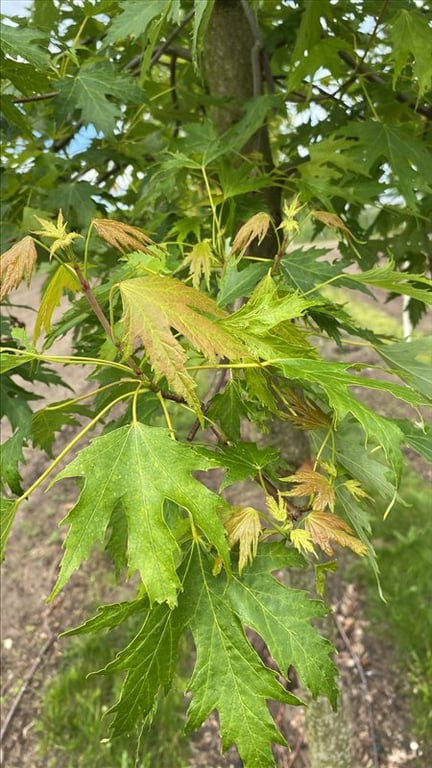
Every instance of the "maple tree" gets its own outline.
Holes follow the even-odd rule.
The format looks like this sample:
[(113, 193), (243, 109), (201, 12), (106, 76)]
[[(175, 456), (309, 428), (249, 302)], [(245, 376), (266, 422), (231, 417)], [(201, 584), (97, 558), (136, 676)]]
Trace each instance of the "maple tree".
[[(323, 694), (336, 705), (337, 691), (331, 645), (310, 623), (327, 612), (323, 602), (287, 585), (280, 574), (288, 568), (321, 568), (339, 545), (366, 556), (377, 571), (371, 536), (374, 497), (386, 500), (388, 512), (398, 494), (405, 445), (428, 460), (432, 458), (431, 430), (417, 410), (431, 400), (432, 341), (422, 335), (410, 343), (387, 337), (360, 323), (325, 291), (331, 285), (372, 297), (376, 288), (405, 297), (413, 325), (431, 302), (430, 266), (432, 33), (426, 3), (407, 0), (289, 0), (148, 0), (85, 0), (80, 4), (36, 0), (28, 18), (11, 18), (2, 33), (4, 178), (2, 285), (3, 314), (2, 411), (13, 432), (2, 446), (2, 552), (21, 503), (42, 483), (77, 477), (80, 495), (63, 522), (69, 526), (53, 599), (98, 544), (107, 547), (119, 579), (139, 573), (140, 587), (135, 600), (104, 606), (73, 633), (104, 631), (140, 613), (142, 628), (102, 673), (127, 672), (120, 699), (112, 709), (115, 734), (151, 720), (160, 690), (169, 687), (176, 673), (180, 637), (190, 628), (197, 649), (188, 722), (195, 729), (215, 708), (219, 713), (224, 748), (235, 742), (247, 768), (272, 766), (271, 742), (284, 742), (266, 707), (267, 700), (301, 704), (283, 685), (291, 665), (314, 697)], [(15, 320), (13, 290), (30, 277), (39, 263), (47, 274), (32, 339)], [(307, 431), (314, 455), (300, 468), (264, 440), (269, 422)], [(91, 384), (85, 392), (38, 408), (36, 382), (66, 383), (70, 364), (86, 367)], [(383, 361), (371, 376), (364, 363), (328, 362), (320, 351), (321, 339), (371, 350)], [(380, 391), (412, 406), (413, 419), (391, 419), (369, 408), (356, 392), (365, 388)], [(27, 445), (45, 452), (52, 461), (30, 487), (23, 488), (21, 469)], [(223, 491), (248, 479), (255, 483), (266, 503), (259, 508), (228, 503)], [(247, 638), (247, 627), (262, 637), (279, 671), (267, 668)], [(224, 470), (220, 488), (209, 489), (197, 472)], [(58, 453), (55, 438), (65, 425), (73, 425), (77, 433)], [(339, 246), (298, 244), (326, 232)], [(56, 340), (70, 333), (71, 354), (55, 354)], [(60, 320), (52, 321), (63, 294), (70, 301)]]

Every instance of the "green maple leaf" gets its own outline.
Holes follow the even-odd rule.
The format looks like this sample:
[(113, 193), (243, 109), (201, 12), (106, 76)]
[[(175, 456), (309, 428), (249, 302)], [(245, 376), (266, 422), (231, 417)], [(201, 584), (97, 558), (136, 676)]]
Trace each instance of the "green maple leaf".
[(79, 424), (76, 417), (79, 415), (91, 417), (92, 413), (87, 407), (74, 403), (70, 404), (68, 400), (62, 402), (58, 402), (53, 406), (48, 406), (34, 413), (32, 417), (31, 428), (31, 434), (33, 445), (42, 448), (48, 455), (52, 456), (52, 446), (55, 437), (55, 433), (59, 431), (66, 425), (75, 426)]
[(387, 264), (379, 265), (361, 273), (349, 275), (351, 289), (356, 283), (359, 285), (369, 285), (383, 289), (393, 293), (408, 296), (428, 304), (432, 304), (432, 284), (431, 280), (420, 274), (415, 274), (398, 271), (394, 269), (394, 262), (390, 260)]
[(23, 449), (27, 436), (27, 429), (21, 427), (16, 431), (14, 435), (4, 442), (0, 447), (1, 484), (7, 484), (13, 493), (19, 496), (24, 492), (21, 486), (21, 478), (18, 467), (20, 463), (25, 463), (25, 458), (23, 453)]
[(159, 605), (150, 610), (147, 604), (143, 623), (135, 637), (101, 672), (108, 674), (126, 671), (128, 672), (117, 703), (108, 712), (116, 714), (112, 726), (113, 735), (131, 731), (136, 722), (150, 719), (154, 711), (159, 691), (169, 687), (176, 672), (179, 640), (183, 630), (178, 610), (171, 610), (167, 604)]
[(149, 25), (153, 20), (166, 14), (170, 4), (163, 0), (148, 0), (144, 3), (137, 3), (136, 0), (125, 0), (121, 5), (122, 12), (116, 16), (110, 25), (108, 33), (105, 40), (105, 45), (109, 45), (119, 40), (129, 37), (136, 38), (141, 35), (145, 34)]
[(402, 469), (402, 455), (400, 449), (400, 444), (403, 438), (403, 434), (397, 424), (373, 411), (350, 393), (349, 387), (363, 387), (385, 391), (400, 399), (413, 405), (418, 405), (424, 402), (424, 398), (410, 388), (397, 385), (390, 382), (354, 375), (347, 372), (348, 365), (340, 363), (329, 363), (321, 361), (293, 359), (281, 361), (278, 364), (288, 379), (301, 380), (318, 385), (324, 390), (329, 403), (334, 411), (335, 423), (341, 422), (350, 412), (361, 425), (367, 437), (374, 437), (383, 448), (388, 459), (398, 478)]
[[(388, 466), (378, 460), (379, 456), (371, 451), (365, 450), (364, 445), (364, 438), (358, 424), (342, 423), (335, 434), (335, 456), (339, 464), (346, 469), (349, 474), (360, 482), (361, 486), (374, 497), (378, 496), (388, 504), (394, 497), (397, 485), (392, 480), (392, 476)], [(317, 450), (319, 450), (322, 440), (315, 441)], [(330, 452), (326, 459), (331, 460)]]
[(258, 284), (247, 303), (224, 320), (224, 326), (233, 329), (237, 333), (244, 333), (259, 336), (265, 336), (269, 330), (292, 319), (301, 317), (308, 308), (319, 303), (316, 299), (308, 299), (296, 293), (283, 296), (279, 296), (277, 286), (269, 274)]
[[(343, 268), (347, 264), (337, 260), (332, 262), (318, 260), (328, 254), (329, 250), (325, 248), (320, 249), (313, 247), (306, 250), (300, 248), (290, 252), (283, 258), (280, 265), (281, 273), (289, 282), (290, 286), (302, 292), (308, 292), (328, 282), (333, 282), (337, 277), (337, 284), (351, 288), (357, 288), (357, 284), (350, 279), (350, 275), (344, 275)], [(360, 286), (361, 290), (369, 291)]]
[(237, 298), (248, 296), (259, 280), (264, 277), (268, 270), (268, 265), (261, 263), (248, 264), (245, 268), (240, 270), (233, 259), (227, 262), (222, 275), (220, 285), (220, 292), (218, 298), (218, 303), (220, 307), (225, 307)]
[(260, 448), (254, 443), (250, 442), (241, 442), (234, 446), (224, 446), (216, 456), (216, 459), (220, 462), (220, 466), (226, 470), (226, 476), (221, 486), (222, 489), (235, 483), (242, 482), (249, 478), (254, 479), (260, 471), (269, 465), (274, 463), (280, 460), (280, 456), (278, 451), (270, 447)]
[(227, 437), (233, 440), (240, 439), (240, 428), (242, 419), (246, 417), (248, 413), (243, 390), (239, 382), (235, 380), (231, 380), (227, 384), (223, 393), (219, 393), (214, 396), (206, 415), (211, 419), (218, 421)]
[(432, 428), (426, 423), (420, 426), (414, 424), (407, 420), (398, 420), (397, 423), (403, 432), (404, 434), (404, 442), (408, 445), (432, 464)]
[(43, 35), (40, 30), (22, 27), (14, 27), (6, 24), (2, 24), (1, 47), (5, 55), (13, 58), (19, 57), (22, 61), (23, 58), (35, 67), (42, 70), (47, 66), (48, 58), (48, 52), (36, 42), (39, 38), (44, 46)]
[(419, 98), (430, 88), (432, 81), (432, 32), (428, 20), (421, 15), (412, 10), (401, 9), (393, 18), (390, 23), (390, 36), (393, 44), (389, 59), (394, 62), (393, 87), (407, 63), (412, 65), (414, 76), (418, 80)]
[(391, 368), (395, 369), (399, 376), (413, 386), (428, 398), (432, 398), (432, 337), (425, 337), (420, 339), (409, 342), (398, 342), (393, 344), (376, 346), (376, 350), (384, 360), (388, 363)]
[(183, 627), (178, 609), (171, 610), (166, 604), (150, 607), (149, 600), (145, 597), (133, 601), (100, 606), (96, 615), (86, 621), (80, 626), (63, 633), (67, 636), (85, 633), (94, 633), (106, 629), (111, 629), (121, 624), (134, 614), (141, 613), (143, 618), (140, 628), (134, 637), (116, 657), (101, 670), (98, 674), (113, 674), (117, 672), (127, 672), (118, 701), (109, 711), (116, 714), (111, 726), (114, 735), (124, 732), (130, 732), (137, 721), (141, 723), (152, 716), (157, 702), (157, 697), (161, 688), (167, 689), (171, 683), (177, 664), (178, 643)]
[(9, 536), (16, 513), (18, 509), (18, 502), (2, 497), (0, 499), (0, 560), (3, 560), (6, 543)]
[(246, 638), (244, 625), (256, 627), (279, 664), (282, 675), (286, 675), (289, 664), (297, 664), (314, 693), (323, 692), (334, 701), (337, 693), (333, 680), (335, 669), (328, 656), (330, 647), (308, 623), (312, 618), (323, 614), (322, 604), (307, 599), (305, 593), (285, 587), (270, 576), (270, 571), (291, 565), (298, 565), (301, 558), (281, 544), (262, 545), (256, 562), (245, 570), (243, 581), (233, 576), (228, 582), (224, 575), (215, 578), (211, 573), (211, 563), (198, 551), (189, 568), (179, 608), (187, 613), (197, 650), (196, 666), (189, 686), (194, 694), (188, 713), (188, 726), (196, 729), (214, 709), (218, 709), (224, 750), (235, 742), (246, 768), (262, 768), (275, 765), (270, 750), (271, 742), (284, 743), (271, 718), (265, 701), (271, 699), (295, 705), (301, 703), (279, 685), (273, 672), (266, 668)]
[(65, 541), (65, 552), (57, 582), (51, 594), (51, 599), (60, 591), (71, 575), (88, 556), (95, 542), (103, 540), (114, 509), (120, 503), (127, 518), (128, 534), (128, 564), (131, 571), (138, 570), (152, 603), (167, 601), (171, 606), (175, 604), (180, 583), (176, 571), (180, 555), (179, 546), (164, 517), (164, 500), (170, 499), (189, 512), (195, 525), (216, 548), (229, 569), (229, 551), (219, 513), (227, 504), (194, 478), (191, 473), (199, 469), (207, 469), (214, 465), (210, 458), (198, 453), (193, 447), (177, 443), (171, 439), (167, 430), (137, 424), (116, 429), (94, 440), (63, 470), (57, 475), (53, 482), (69, 477), (83, 477), (84, 481), (79, 499), (63, 521), (71, 526)]
[(431, 192), (432, 188), (430, 181), (432, 177), (432, 157), (425, 147), (423, 142), (416, 138), (410, 130), (373, 121), (367, 121), (360, 123), (351, 123), (340, 130), (342, 134), (358, 137), (358, 149), (353, 148), (352, 152), (358, 152), (364, 163), (368, 172), (377, 162), (382, 163), (386, 162), (390, 165), (394, 181), (410, 208), (416, 212), (419, 203), (417, 191)]
[(230, 599), (234, 610), (245, 625), (253, 628), (264, 640), (272, 656), (284, 676), (290, 665), (294, 666), (305, 685), (315, 698), (320, 694), (327, 696), (335, 709), (339, 692), (334, 681), (338, 671), (328, 655), (333, 649), (329, 642), (318, 634), (309, 622), (315, 618), (326, 615), (328, 609), (319, 601), (311, 600), (300, 590), (287, 587), (275, 578), (268, 577), (270, 572), (296, 564), (297, 557), (281, 543), (261, 545), (252, 565), (245, 570), (242, 580), (234, 576), (229, 588)]
[(42, 297), (36, 319), (33, 340), (35, 344), (43, 327), (47, 335), (51, 330), (51, 320), (54, 309), (60, 302), (64, 290), (68, 290), (76, 292), (80, 290), (80, 284), (75, 274), (62, 263), (56, 270), (48, 284)]
[(195, 392), (195, 382), (186, 369), (187, 354), (181, 343), (173, 336), (172, 327), (185, 336), (195, 348), (209, 358), (213, 359), (219, 354), (233, 359), (245, 353), (243, 348), (226, 329), (216, 321), (224, 317), (223, 311), (217, 307), (216, 303), (199, 291), (186, 285), (175, 279), (159, 275), (125, 280), (119, 283), (124, 309), (122, 320), (125, 333), (124, 341), (126, 349), (131, 350), (136, 340), (141, 339), (157, 377), (165, 376), (172, 390), (183, 397), (195, 409), (199, 411), (200, 407)]
[(63, 118), (67, 119), (68, 115), (76, 109), (81, 110), (82, 121), (87, 125), (92, 124), (106, 136), (112, 135), (117, 121), (121, 116), (120, 107), (108, 99), (108, 96), (120, 99), (142, 100), (142, 92), (138, 89), (130, 78), (124, 75), (119, 75), (111, 65), (89, 63), (84, 65), (74, 77), (66, 78), (58, 83), (57, 88), (59, 95), (56, 101), (57, 109)]

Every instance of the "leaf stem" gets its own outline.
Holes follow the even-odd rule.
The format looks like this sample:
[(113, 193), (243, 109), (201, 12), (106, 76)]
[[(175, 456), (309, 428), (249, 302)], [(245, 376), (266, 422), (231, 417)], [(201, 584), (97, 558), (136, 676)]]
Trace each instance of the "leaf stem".
[[(220, 253), (219, 248), (222, 243), (222, 232), (219, 219), (214, 202), (208, 178), (206, 171), (205, 166), (202, 166), (201, 169), (205, 184), (207, 193), (209, 197), (209, 201), (213, 216), (212, 225), (212, 239), (215, 246), (215, 249), (218, 254)], [(215, 227), (217, 231), (217, 236), (216, 238)]]
[(75, 446), (87, 433), (103, 416), (107, 412), (115, 405), (122, 400), (134, 394), (134, 390), (133, 392), (124, 393), (111, 402), (106, 406), (71, 440), (48, 467), (36, 480), (22, 496), (17, 499), (16, 503), (19, 505), (22, 501), (27, 499), (44, 481), (54, 470), (61, 461)]
[(62, 365), (93, 365), (97, 367), (111, 367), (124, 372), (130, 374), (131, 370), (129, 366), (113, 361), (88, 357), (53, 355), (48, 355), (14, 348), (4, 347), (1, 351), (15, 354), (19, 356), (31, 356), (32, 359), (49, 362), (58, 363)]
[(123, 379), (115, 381), (97, 388), (82, 395), (51, 405), (47, 406), (40, 410), (49, 411), (61, 410), (66, 407), (82, 401), (97, 395), (106, 390), (113, 387), (118, 387), (122, 383), (130, 383), (135, 384), (136, 380), (131, 378), (129, 379)]
[(167, 408), (163, 395), (161, 391), (157, 391), (157, 396), (161, 406), (168, 429), (169, 430), (171, 439), (175, 440), (176, 438), (175, 432), (170, 415)]
[(84, 294), (94, 313), (95, 314), (108, 337), (118, 349), (119, 345), (114, 336), (109, 322), (105, 316), (102, 309), (93, 292), (91, 289), (90, 285), (84, 276), (78, 264), (75, 264), (74, 268)]
[[(94, 313), (98, 319), (107, 336), (116, 348), (119, 354), (123, 356), (123, 347), (120, 341), (117, 340), (112, 330), (111, 324), (106, 317), (89, 284), (80, 269), (79, 265), (74, 265), (74, 268), (84, 294)], [(131, 356), (127, 360), (130, 371), (131, 369), (139, 379), (143, 379), (143, 373)]]

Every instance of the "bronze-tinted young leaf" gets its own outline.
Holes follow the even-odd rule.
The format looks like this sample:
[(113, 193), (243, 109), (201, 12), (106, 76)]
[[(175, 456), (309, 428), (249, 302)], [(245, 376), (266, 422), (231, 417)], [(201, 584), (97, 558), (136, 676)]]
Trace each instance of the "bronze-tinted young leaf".
[(124, 253), (138, 250), (146, 252), (148, 245), (153, 244), (152, 240), (142, 229), (126, 223), (108, 219), (94, 219), (92, 224), (100, 237), (105, 240), (108, 244)]
[(239, 555), (238, 568), (240, 575), (246, 565), (253, 562), (257, 552), (258, 541), (261, 530), (260, 516), (257, 510), (249, 506), (247, 507), (234, 507), (231, 515), (224, 525), (228, 533), (228, 545), (232, 548), (239, 541)]
[(215, 302), (200, 292), (175, 279), (157, 275), (122, 281), (119, 285), (123, 303), (123, 312), (122, 321), (125, 333), (125, 349), (132, 350), (137, 340), (141, 340), (157, 377), (165, 376), (173, 391), (184, 398), (195, 409), (200, 408), (195, 393), (195, 381), (186, 369), (187, 353), (180, 341), (173, 336), (172, 328), (185, 336), (197, 350), (203, 353), (207, 358), (214, 359), (218, 354), (233, 359), (237, 358), (243, 354), (243, 348), (226, 329), (221, 327), (217, 321), (224, 316), (224, 312), (218, 308)]
[(347, 234), (351, 236), (353, 235), (338, 215), (332, 212), (319, 210), (311, 210), (311, 216), (319, 221), (323, 223), (328, 227), (338, 229)]
[(288, 392), (283, 394), (284, 400), (291, 406), (287, 414), (289, 420), (302, 429), (308, 429), (329, 428), (331, 425), (331, 419), (317, 404), (313, 403), (294, 390)]
[(316, 471), (307, 469), (300, 469), (293, 475), (281, 478), (285, 482), (290, 482), (295, 483), (296, 488), (286, 492), (285, 495), (294, 497), (309, 496), (313, 496), (312, 505), (314, 510), (320, 511), (324, 511), (328, 505), (329, 509), (334, 509), (334, 489), (327, 477)]
[(232, 247), (232, 253), (243, 251), (257, 238), (259, 244), (261, 243), (268, 231), (271, 221), (270, 216), (264, 212), (259, 212), (253, 216), (240, 228), (235, 237)]
[(25, 277), (29, 286), (37, 255), (36, 248), (32, 238), (27, 236), (13, 246), (1, 256), (0, 265), (1, 286), (0, 291), (0, 301), (6, 296), (12, 288), (17, 288)]
[(319, 545), (327, 555), (332, 556), (334, 543), (349, 548), (358, 555), (365, 555), (367, 552), (367, 547), (357, 538), (353, 534), (352, 530), (349, 525), (335, 514), (322, 511), (316, 509), (308, 515), (305, 521), (305, 528), (310, 533), (312, 541)]
[(212, 253), (210, 240), (207, 239), (195, 244), (191, 251), (188, 253), (183, 262), (183, 266), (189, 266), (189, 273), (192, 277), (192, 284), (194, 288), (198, 289), (200, 284), (201, 277), (204, 277), (206, 288), (209, 289), (211, 268), (215, 260), (214, 254)]

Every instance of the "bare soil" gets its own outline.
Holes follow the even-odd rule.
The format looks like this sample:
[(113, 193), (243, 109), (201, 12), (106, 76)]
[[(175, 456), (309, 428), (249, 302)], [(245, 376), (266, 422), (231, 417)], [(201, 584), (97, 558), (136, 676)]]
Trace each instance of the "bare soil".
[[(22, 506), (9, 542), (2, 574), (2, 656), (3, 672), (2, 695), (3, 738), (0, 764), (12, 768), (44, 768), (46, 761), (37, 753), (38, 738), (34, 728), (41, 705), (41, 695), (44, 682), (55, 675), (68, 640), (58, 638), (59, 631), (82, 622), (93, 611), (96, 604), (125, 598), (125, 591), (118, 593), (104, 576), (104, 555), (96, 553), (72, 579), (59, 598), (47, 604), (46, 599), (54, 584), (61, 555), (61, 544), (65, 531), (56, 527), (75, 500), (77, 493), (74, 481), (65, 480), (53, 487), (48, 495), (39, 490)], [(428, 768), (432, 764), (431, 745), (417, 743), (413, 737), (407, 702), (407, 684), (400, 674), (391, 636), (384, 641), (373, 636), (364, 615), (362, 589), (338, 576), (331, 581), (331, 600), (334, 610), (335, 640), (339, 653), (336, 660), (340, 670), (357, 768)], [(310, 768), (303, 710), (294, 708), (279, 707), (273, 713), (292, 747), (291, 751), (275, 748), (279, 768)], [(216, 714), (212, 715), (192, 740), (190, 768), (240, 768), (241, 763), (234, 748), (221, 757)], [(30, 452), (24, 474), (26, 487), (38, 476), (46, 464), (42, 456)], [(366, 394), (368, 404), (384, 413), (390, 407), (380, 394), (372, 390)], [(74, 368), (69, 371), (68, 381), (76, 392), (81, 392), (84, 384), (81, 370)], [(21, 302), (36, 307), (38, 293), (36, 287), (26, 294), (21, 291)], [(432, 479), (431, 467), (415, 458), (415, 468), (427, 479)], [(74, 433), (67, 427), (58, 438), (57, 450), (65, 445)], [(397, 317), (401, 306), (393, 303), (384, 306)], [(432, 330), (432, 321), (430, 317), (423, 322)], [(330, 355), (337, 355), (335, 349), (328, 349)], [(50, 391), (42, 393), (50, 399)]]

